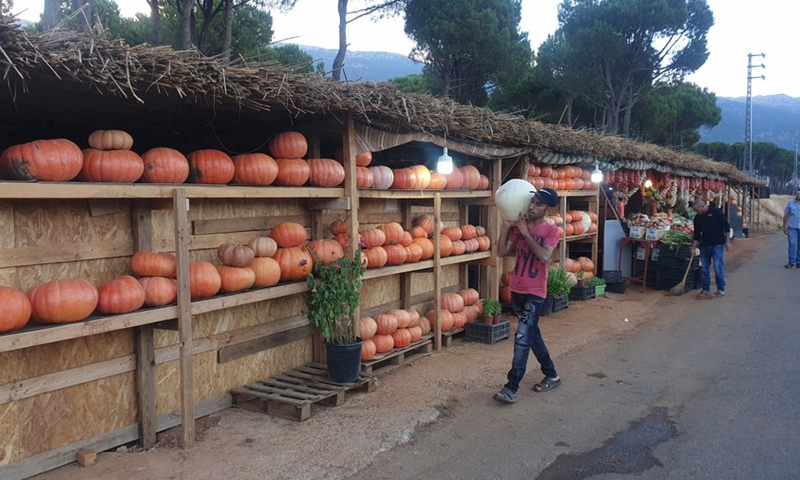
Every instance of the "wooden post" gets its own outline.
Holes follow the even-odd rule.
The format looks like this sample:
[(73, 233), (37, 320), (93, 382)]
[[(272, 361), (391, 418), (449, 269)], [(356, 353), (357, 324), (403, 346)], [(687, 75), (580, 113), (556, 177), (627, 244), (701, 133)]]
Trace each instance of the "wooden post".
[[(491, 241), (490, 251), (492, 260), (494, 261), (493, 266), (487, 267), (488, 283), (488, 290), (481, 292), (483, 297), (499, 300), (500, 286), (500, 279), (502, 274), (503, 264), (503, 259), (499, 256), (497, 244), (502, 224), (502, 220), (492, 198), (492, 205), (488, 207), (488, 214), (487, 234)], [(496, 192), (502, 184), (503, 176), (503, 161), (499, 159), (493, 162), (492, 167), (491, 187), (492, 192)]]
[[(597, 267), (598, 263), (599, 230), (600, 217), (597, 216), (598, 230), (592, 238), (591, 257), (594, 266), (593, 271), (594, 276), (598, 276), (598, 271)], [(593, 212), (597, 215), (599, 210), (599, 189), (602, 188), (599, 183), (596, 194), (588, 202), (588, 211)]]
[[(348, 113), (346, 117), (343, 133), (343, 151), (345, 174), (346, 172), (344, 185), (345, 196), (351, 199), (351, 207), (348, 225), (348, 231), (350, 234), (350, 243), (351, 255), (357, 255), (359, 247), (359, 223), (358, 219), (359, 201), (359, 197), (356, 178), (357, 174), (355, 159), (356, 155), (355, 148), (355, 134), (354, 121), (352, 113)], [(355, 336), (359, 336), (359, 322), (354, 323)], [(356, 314), (356, 318), (360, 318), (360, 306), (359, 310)]]
[(561, 216), (564, 221), (564, 236), (560, 239), (559, 244), (559, 254), (558, 252), (559, 263), (562, 268), (566, 267), (565, 263), (566, 255), (566, 221), (567, 203), (567, 199), (564, 195), (559, 198), (559, 212)]
[[(155, 361), (154, 330), (153, 325), (145, 325), (134, 329), (134, 340), (136, 348), (137, 362), (136, 374), (140, 441), (143, 449), (150, 449), (155, 445), (157, 428)], [(134, 201), (132, 213), (132, 226), (135, 251), (146, 250), (152, 250), (152, 210), (140, 201)]]
[[(411, 281), (412, 273), (400, 273), (400, 300), (401, 304), (400, 309), (411, 309), (411, 295), (412, 297)], [(412, 206), (410, 202), (403, 202), (401, 207), (402, 209), (402, 217), (401, 221), (402, 226), (405, 231), (410, 231), (412, 224)]]
[(191, 309), (191, 298), (189, 280), (189, 251), (188, 246), (189, 240), (188, 201), (185, 189), (179, 188), (174, 191), (174, 214), (176, 258), (178, 286), (178, 317), (180, 348), (179, 362), (181, 399), (181, 417), (183, 429), (183, 449), (190, 449), (194, 446), (195, 440), (194, 406), (193, 387), (193, 331)]
[(440, 248), (441, 232), (438, 227), (441, 219), (441, 193), (434, 193), (434, 206), (433, 210), (434, 220), (434, 246), (433, 269), (434, 297), (435, 326), (434, 331), (434, 343), (436, 351), (441, 350), (442, 345), (441, 308), (441, 253)]

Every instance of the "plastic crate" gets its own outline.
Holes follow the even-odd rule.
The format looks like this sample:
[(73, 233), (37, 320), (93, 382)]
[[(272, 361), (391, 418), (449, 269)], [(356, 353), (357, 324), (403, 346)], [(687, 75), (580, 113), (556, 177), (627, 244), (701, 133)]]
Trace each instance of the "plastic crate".
[(465, 333), (465, 340), (487, 344), (493, 344), (500, 340), (509, 338), (510, 332), (510, 321), (504, 318), (499, 324), (494, 324), (490, 325), (479, 322), (471, 322), (466, 324)]
[(575, 286), (570, 289), (569, 298), (571, 300), (584, 301), (596, 298), (596, 290), (595, 286)]
[(608, 283), (616, 283), (623, 282), (622, 270), (605, 270), (602, 274), (602, 278)]
[(554, 313), (564, 309), (568, 308), (569, 300), (568, 295), (557, 297), (553, 297), (553, 307), (552, 312)]
[[(681, 279), (675, 280), (671, 279), (659, 280), (656, 285), (656, 290), (662, 290), (666, 291), (670, 290), (681, 282), (682, 278)], [(686, 281), (684, 291), (685, 294), (693, 289), (693, 280), (692, 276), (688, 276)]]
[(608, 283), (606, 285), (606, 292), (611, 293), (618, 293), (623, 294), (626, 292), (628, 284), (624, 281), (620, 282)]

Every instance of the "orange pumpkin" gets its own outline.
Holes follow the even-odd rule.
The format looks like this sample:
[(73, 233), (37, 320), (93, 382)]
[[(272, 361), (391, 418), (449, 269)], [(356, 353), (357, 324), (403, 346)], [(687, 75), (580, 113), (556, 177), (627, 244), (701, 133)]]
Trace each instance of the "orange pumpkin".
[[(435, 224), (435, 220), (434, 215), (430, 214), (424, 214), (417, 217), (416, 221), (416, 225), (422, 227), (428, 236), (433, 236), (434, 232)], [(439, 232), (444, 228), (444, 224), (440, 221), (438, 223)]]
[(362, 344), (361, 357), (361, 361), (367, 361), (371, 359), (375, 356), (376, 352), (376, 346), (373, 340), (369, 339), (364, 339)]
[(124, 275), (102, 285), (98, 289), (98, 296), (97, 309), (100, 313), (109, 314), (119, 314), (128, 313), (139, 309), (144, 305), (146, 298), (146, 294), (144, 289), (140, 283), (132, 276)]
[(307, 275), (311, 272), (313, 265), (313, 258), (306, 248), (296, 247), (287, 247), (279, 248), (273, 258), (278, 262), (281, 272), (280, 281), (295, 281), (305, 279)]
[(211, 149), (201, 149), (190, 153), (187, 157), (190, 168), (189, 180), (194, 183), (201, 184), (227, 184), (233, 179), (235, 172), (235, 167), (232, 159), (225, 153), (219, 150)]
[[(454, 324), (454, 320), (451, 312), (447, 310), (443, 309), (440, 312), (439, 320), (440, 322), (442, 332), (446, 332), (452, 329)], [(436, 322), (435, 314), (435, 310), (429, 310), (425, 316), (429, 321), (432, 329), (435, 328)]]
[(460, 168), (464, 179), (463, 182), (462, 187), (471, 190), (475, 190), (479, 188), (480, 182), (480, 172), (475, 166), (471, 165), (466, 165)]
[(226, 243), (219, 246), (217, 251), (217, 255), (219, 259), (224, 265), (243, 268), (247, 266), (255, 257), (255, 252), (250, 247), (231, 243)]
[(447, 177), (440, 173), (431, 170), (430, 175), (430, 181), (427, 189), (437, 190), (441, 190), (445, 188), (447, 184)]
[(413, 188), (418, 189), (428, 189), (431, 181), (431, 172), (426, 166), (422, 165), (414, 165), (416, 166), (409, 167), (415, 175), (416, 180)]
[(386, 312), (386, 314), (394, 316), (397, 320), (397, 329), (403, 329), (408, 327), (411, 319), (411, 315), (409, 311), (401, 309), (392, 309)]
[(273, 257), (278, 247), (276, 240), (269, 237), (260, 236), (251, 240), (247, 245), (249, 248), (253, 250), (255, 257)]
[(372, 152), (367, 151), (360, 154), (356, 157), (356, 165), (358, 166), (365, 167), (369, 165), (373, 160), (373, 156)]
[(309, 177), (308, 181), (312, 186), (327, 187), (335, 187), (340, 185), (344, 182), (345, 176), (345, 171), (343, 166), (339, 163), (332, 159), (321, 158), (319, 159), (311, 159), (307, 161), (309, 168)]
[(309, 243), (307, 247), (315, 261), (320, 261), (324, 263), (334, 262), (344, 256), (344, 252), (343, 248), (336, 240), (330, 239), (318, 239)]
[(185, 182), (189, 175), (189, 163), (185, 156), (180, 152), (171, 148), (161, 147), (151, 148), (141, 156), (144, 163), (144, 171), (142, 177), (145, 182), (150, 183), (171, 183), (180, 184)]
[(368, 340), (374, 337), (377, 332), (377, 324), (374, 318), (366, 316), (368, 317), (361, 317), (359, 321), (359, 337), (364, 340)]
[(2, 178), (16, 180), (68, 181), (73, 179), (80, 173), (83, 162), (83, 155), (79, 147), (68, 139), (54, 139), (52, 140), (39, 140), (6, 148), (0, 155), (0, 169), (2, 173)]
[(356, 180), (357, 188), (364, 189), (371, 188), (373, 184), (373, 175), (371, 170), (367, 167), (357, 166), (356, 169)]
[(584, 256), (581, 256), (576, 259), (579, 263), (581, 270), (585, 271), (586, 272), (592, 272), (594, 269), (594, 265), (593, 261), (589, 258)]
[(480, 190), (484, 190), (489, 189), (490, 182), (488, 177), (485, 175), (481, 174), (479, 183), (478, 188)]
[(334, 235), (345, 234), (347, 233), (347, 224), (342, 220), (336, 220), (332, 222), (329, 228), (330, 232)]
[(0, 308), (2, 308), (3, 314), (0, 318), (0, 333), (4, 333), (21, 329), (29, 322), (32, 309), (30, 299), (21, 291), (15, 288), (4, 286), (0, 286)]
[(460, 227), (446, 227), (441, 231), (442, 235), (447, 236), (450, 240), (455, 241), (460, 240), (462, 236), (462, 231)]
[(369, 168), (373, 177), (372, 188), (377, 189), (387, 189), (391, 188), (394, 181), (394, 173), (391, 168), (384, 166), (373, 166)]
[(408, 254), (404, 246), (397, 244), (392, 245), (386, 245), (382, 247), (385, 250), (387, 258), (386, 265), (399, 265), (405, 263), (407, 260)]
[(452, 242), (452, 248), (451, 255), (460, 255), (464, 254), (466, 250), (466, 246), (464, 242), (460, 240), (457, 240)]
[(234, 172), (233, 181), (238, 184), (267, 186), (272, 184), (278, 176), (278, 166), (275, 160), (271, 157), (262, 153), (253, 153), (249, 154), (238, 155), (232, 158), (234, 165)]
[(507, 285), (503, 287), (501, 291), (500, 296), (501, 301), (507, 304), (511, 304), (512, 300), (512, 293), (509, 286)]
[(461, 240), (464, 242), (465, 248), (465, 252), (467, 253), (471, 253), (479, 250), (480, 244), (477, 239), (478, 238), (471, 238), (466, 240)]
[(189, 268), (190, 282), (190, 295), (192, 300), (209, 297), (216, 295), (219, 291), (221, 287), (221, 277), (216, 267), (209, 262), (200, 261), (190, 262)]
[(145, 296), (145, 300), (144, 304), (149, 307), (156, 307), (163, 306), (177, 302), (177, 281), (174, 279), (156, 276), (158, 277), (143, 277), (138, 280), (144, 291)]
[(55, 280), (34, 287), (26, 292), (31, 304), (31, 318), (38, 323), (51, 324), (69, 323), (83, 320), (89, 317), (94, 311), (98, 302), (98, 291), (96, 287), (85, 279), (75, 278), (71, 279)]
[(478, 225), (479, 226), (475, 226), (477, 236), (482, 236), (486, 235), (486, 231), (485, 227)]
[(428, 318), (423, 316), (424, 317), (420, 317), (419, 324), (419, 326), (421, 330), (422, 335), (427, 335), (431, 330), (431, 322)]
[(372, 229), (367, 229), (361, 232), (360, 233), (364, 247), (368, 248), (372, 248), (384, 245), (386, 242), (386, 235), (383, 230), (376, 228), (370, 228)]
[(421, 260), (426, 260), (431, 259), (434, 255), (434, 244), (430, 239), (426, 238), (416, 238), (413, 240), (413, 244), (418, 244), (422, 249), (422, 253)]
[(281, 275), (281, 271), (280, 266), (276, 260), (270, 257), (257, 257), (252, 260), (248, 266), (253, 271), (255, 278), (252, 287), (258, 288), (276, 285), (280, 281)]
[(411, 336), (411, 344), (420, 340), (422, 336), (422, 331), (421, 327), (417, 326), (408, 326), (407, 330)]
[(477, 237), (477, 231), (476, 227), (470, 224), (467, 224), (460, 227), (462, 234), (460, 239), (464, 240), (468, 240)]
[(447, 175), (447, 183), (445, 187), (447, 189), (459, 189), (463, 187), (464, 183), (464, 176), (462, 170), (458, 168), (455, 168), (452, 173)]
[(399, 328), (391, 334), (393, 338), (395, 348), (404, 348), (411, 344), (411, 335), (409, 331), (405, 328)]
[(385, 240), (384, 244), (390, 245), (399, 243), (403, 240), (404, 231), (402, 227), (399, 223), (395, 222), (390, 222), (381, 225), (377, 228), (384, 232), (385, 236)]
[(464, 302), (464, 305), (473, 305), (479, 301), (479, 295), (478, 291), (472, 288), (468, 288), (470, 289), (465, 289), (458, 292), (458, 293), (462, 298)]
[(293, 131), (286, 131), (278, 134), (269, 141), (268, 148), (274, 158), (282, 158), (299, 159), (305, 156), (307, 152), (308, 146), (307, 140), (301, 133)]
[(466, 312), (463, 311), (459, 312), (452, 312), (453, 322), (453, 328), (463, 328), (467, 321), (467, 317)]
[(423, 248), (420, 244), (413, 243), (405, 247), (407, 255), (406, 259), (406, 263), (411, 263), (419, 261), (423, 255)]
[(576, 221), (571, 223), (571, 224), (573, 228), (573, 234), (576, 235), (580, 235), (584, 233), (585, 233), (585, 226), (583, 222), (581, 221)]
[(307, 233), (304, 226), (295, 222), (282, 222), (275, 226), (271, 231), (269, 235), (276, 242), (279, 247), (295, 247), (299, 246), (306, 241)]
[(408, 231), (404, 231), (402, 237), (400, 241), (400, 244), (405, 247), (411, 245), (413, 239), (412, 234)]
[(237, 267), (225, 265), (217, 265), (216, 267), (220, 276), (221, 283), (219, 293), (232, 293), (237, 292), (251, 288), (254, 284), (255, 280), (255, 274), (253, 270), (247, 267)]
[(276, 162), (278, 166), (278, 173), (274, 183), (278, 185), (289, 186), (302, 186), (309, 180), (310, 174), (310, 167), (307, 161), (299, 158), (276, 158)]
[(387, 353), (391, 351), (394, 347), (394, 340), (391, 334), (377, 334), (371, 339), (374, 343), (376, 348), (376, 353)]
[(380, 314), (374, 317), (377, 326), (376, 331), (376, 335), (390, 335), (397, 330), (398, 326), (398, 322), (396, 317), (392, 315), (388, 314)]
[(441, 236), (440, 241), (440, 257), (447, 257), (451, 255), (453, 247), (452, 241), (449, 237), (445, 236)]
[(512, 273), (511, 271), (507, 271), (502, 273), (501, 278), (501, 284), (505, 285), (509, 285), (511, 279)]
[(479, 236), (481, 237), (476, 237), (478, 242), (478, 250), (481, 251), (485, 251), (489, 250), (491, 246), (491, 242), (488, 236)]
[(132, 136), (126, 132), (121, 130), (96, 130), (89, 135), (88, 142), (91, 148), (101, 150), (130, 150), (132, 147), (134, 142)]
[(393, 182), (390, 188), (395, 189), (410, 189), (414, 188), (416, 181), (416, 174), (412, 169), (408, 168), (402, 168), (398, 169), (393, 169)]
[(410, 309), (412, 310), (408, 310), (408, 311), (410, 318), (408, 327), (413, 327), (419, 325), (420, 318), (420, 314), (416, 310)]
[(461, 296), (456, 293), (444, 293), (441, 297), (441, 304), (442, 308), (451, 312), (460, 312), (464, 307), (464, 300)]
[(81, 171), (78, 178), (83, 181), (90, 182), (104, 182), (133, 183), (141, 177), (144, 171), (144, 162), (135, 152), (128, 150), (108, 150), (86, 149), (83, 152), (84, 159)]
[(375, 247), (362, 249), (362, 253), (366, 256), (367, 262), (366, 268), (380, 268), (386, 265), (388, 260), (388, 256), (386, 250), (381, 246), (377, 246)]
[(135, 253), (131, 259), (131, 267), (134, 274), (143, 277), (150, 277), (161, 276), (171, 278), (176, 277), (176, 261), (174, 255), (167, 253), (155, 253), (143, 250)]
[(409, 232), (411, 235), (412, 239), (417, 238), (428, 238), (428, 234), (423, 227), (419, 226), (413, 226)]

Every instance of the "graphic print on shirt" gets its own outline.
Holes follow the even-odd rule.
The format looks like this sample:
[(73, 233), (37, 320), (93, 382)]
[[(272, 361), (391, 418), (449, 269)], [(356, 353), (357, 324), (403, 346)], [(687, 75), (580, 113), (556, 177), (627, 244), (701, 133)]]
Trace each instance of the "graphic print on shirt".
[[(538, 262), (530, 246), (521, 233), (516, 232), (517, 258), (515, 265), (514, 275), (525, 276), (529, 278), (536, 278), (540, 273), (539, 269), (543, 262)], [(541, 246), (544, 245), (545, 236), (533, 234), (532, 236), (536, 243)]]

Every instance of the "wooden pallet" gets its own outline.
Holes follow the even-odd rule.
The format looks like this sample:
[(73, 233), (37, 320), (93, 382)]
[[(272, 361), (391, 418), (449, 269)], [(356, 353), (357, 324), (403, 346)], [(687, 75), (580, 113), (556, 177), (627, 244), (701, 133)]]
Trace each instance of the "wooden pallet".
[(465, 327), (455, 328), (447, 332), (442, 332), (442, 347), (446, 348), (451, 346), (452, 341), (456, 338), (463, 338), (465, 335)]
[(233, 406), (261, 412), (302, 422), (311, 417), (311, 405), (324, 405), (337, 406), (345, 403), (347, 391), (358, 389), (369, 392), (374, 388), (375, 382), (374, 377), (362, 372), (356, 381), (351, 383), (334, 383), (327, 379), (327, 366), (323, 364), (312, 363), (270, 378), (246, 385), (231, 391)]
[[(376, 354), (370, 361), (362, 361), (361, 368), (362, 372), (370, 374), (377, 370), (383, 369), (386, 367), (403, 365), (412, 359), (432, 352), (433, 346), (432, 342), (433, 334), (427, 334), (417, 341), (402, 349), (395, 349), (390, 352), (382, 354)], [(381, 371), (384, 372), (390, 370), (388, 369)]]

